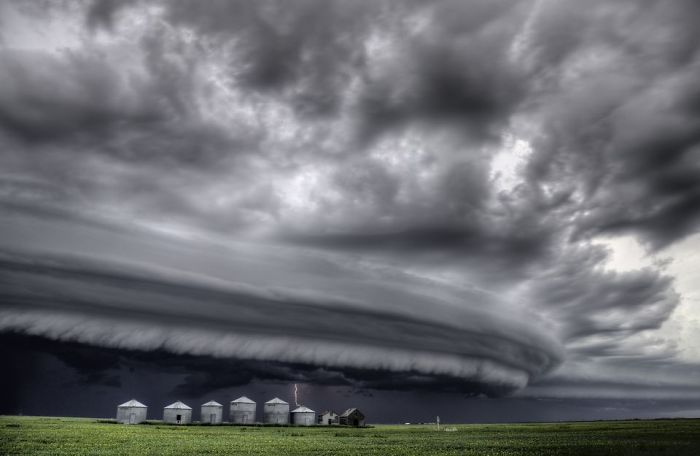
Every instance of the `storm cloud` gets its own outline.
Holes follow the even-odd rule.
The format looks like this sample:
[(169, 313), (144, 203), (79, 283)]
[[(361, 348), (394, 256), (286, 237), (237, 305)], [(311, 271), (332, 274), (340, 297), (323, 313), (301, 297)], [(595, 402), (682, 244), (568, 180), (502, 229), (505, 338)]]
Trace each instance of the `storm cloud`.
[[(288, 381), (297, 374), (311, 383), (402, 389), (420, 384), (428, 389), (473, 392), (584, 396), (635, 384), (640, 395), (692, 390), (698, 379), (696, 286), (684, 278), (694, 269), (700, 213), (700, 39), (697, 2), (507, 0), (413, 1), (130, 1), (8, 2), (0, 7), (0, 327), (3, 331), (104, 347), (236, 360), (257, 372), (240, 378)], [(639, 264), (615, 269), (616, 250), (630, 239), (643, 253)], [(671, 382), (651, 378), (660, 365), (674, 376)], [(411, 373), (418, 381), (401, 384), (399, 373)], [(451, 387), (453, 379), (464, 381), (465, 389)]]
[[(541, 335), (538, 329), (500, 315), (507, 309), (488, 293), (439, 287), (424, 280), (368, 264), (353, 264), (331, 256), (319, 257), (279, 247), (273, 250), (252, 244), (214, 249), (180, 241), (172, 247), (165, 240), (141, 234), (139, 251), (119, 247), (117, 238), (95, 228), (62, 234), (60, 226), (53, 225), (54, 237), (63, 239), (65, 247), (53, 247), (53, 255), (43, 256), (4, 252), (0, 261), (3, 309), (0, 313), (0, 327), (6, 330), (120, 348), (149, 350), (163, 349), (178, 353), (301, 363), (339, 367), (401, 371), (457, 377), (474, 383), (492, 384), (505, 391), (524, 387), (529, 379), (551, 369), (562, 360), (557, 340)], [(75, 245), (84, 245), (89, 237), (116, 252), (109, 264), (76, 256)], [(164, 265), (164, 260), (197, 256), (197, 263)], [(7, 226), (20, 230), (23, 220), (9, 220)], [(42, 243), (28, 235), (24, 238), (35, 246)], [(127, 254), (130, 262), (114, 261)]]

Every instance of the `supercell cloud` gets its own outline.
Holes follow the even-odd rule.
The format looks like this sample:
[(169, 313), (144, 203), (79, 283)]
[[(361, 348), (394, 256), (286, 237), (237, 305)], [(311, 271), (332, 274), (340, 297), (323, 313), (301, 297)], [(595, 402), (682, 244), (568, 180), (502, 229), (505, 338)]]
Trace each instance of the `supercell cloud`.
[[(28, 248), (17, 254), (7, 249), (1, 258), (0, 328), (26, 334), (132, 350), (165, 350), (181, 354), (300, 363), (335, 368), (371, 369), (459, 379), (492, 395), (524, 387), (530, 378), (548, 371), (562, 360), (558, 341), (541, 333), (541, 327), (527, 322), (526, 315), (519, 317), (486, 292), (455, 289), (392, 270), (334, 256), (318, 256), (278, 246), (273, 248), (252, 244), (227, 243), (225, 247), (180, 240), (175, 242), (142, 233), (138, 236), (110, 233), (100, 228), (84, 227), (76, 234), (74, 226), (50, 225), (54, 240), (60, 239), (62, 245), (51, 245), (27, 232), (45, 222), (8, 219), (3, 233), (8, 237), (22, 237)], [(87, 247), (97, 258), (77, 255), (76, 249)], [(109, 261), (101, 254), (108, 243)], [(33, 248), (50, 254), (27, 253)]]
[[(277, 378), (281, 364), (310, 382), (333, 383), (325, 375), (332, 370), (347, 380), (360, 370), (379, 384), (440, 390), (448, 378), (470, 393), (575, 396), (699, 394), (698, 288), (692, 281), (700, 222), (700, 35), (698, 2), (514, 0), (410, 1), (107, 1), (5, 2), (0, 14), (0, 331), (107, 348), (219, 358), (254, 366), (255, 378)], [(634, 265), (615, 263), (616, 254), (628, 244), (642, 252)]]

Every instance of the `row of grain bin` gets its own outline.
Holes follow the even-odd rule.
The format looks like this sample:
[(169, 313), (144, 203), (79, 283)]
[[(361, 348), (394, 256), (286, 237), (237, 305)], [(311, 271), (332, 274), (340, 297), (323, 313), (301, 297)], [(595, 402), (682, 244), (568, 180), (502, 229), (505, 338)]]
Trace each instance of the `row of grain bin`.
[[(290, 407), (288, 403), (278, 398), (274, 398), (265, 403), (263, 409), (263, 422), (266, 424), (289, 424), (290, 420)], [(307, 407), (300, 406), (291, 411), (291, 420), (292, 424), (297, 425), (309, 426), (315, 424), (315, 412)], [(232, 401), (232, 418), (234, 405)], [(252, 406), (255, 407), (254, 401)]]
[[(134, 399), (133, 399), (117, 406), (117, 421), (124, 424), (137, 424), (146, 421), (147, 417), (147, 406)], [(163, 411), (163, 422), (175, 424), (189, 424), (192, 420), (192, 408), (180, 401), (176, 402), (165, 407)], [(221, 410), (223, 406), (214, 401), (211, 401), (202, 405), (201, 412), (202, 422), (209, 423), (221, 423), (222, 415)]]
[[(230, 421), (235, 424), (252, 424), (256, 422), (257, 403), (244, 396), (230, 402)], [(290, 408), (288, 403), (278, 398), (274, 398), (265, 403), (263, 409), (263, 423), (285, 425), (290, 423)], [(117, 407), (117, 421), (126, 424), (137, 424), (146, 420), (147, 412), (147, 406), (133, 399)], [(163, 422), (177, 424), (189, 424), (192, 420), (192, 408), (179, 401), (164, 407)], [(201, 422), (209, 424), (220, 424), (223, 420), (223, 406), (214, 400), (201, 405)], [(297, 425), (314, 425), (316, 421), (316, 413), (303, 405), (291, 411), (291, 423)]]
[[(290, 420), (290, 407), (288, 403), (278, 398), (273, 398), (265, 403), (263, 407), (263, 423), (268, 424), (275, 424), (282, 425), (289, 424)], [(230, 417), (232, 423), (241, 424), (255, 423), (257, 403), (244, 396), (231, 402)], [(301, 406), (291, 411), (291, 423), (297, 425), (314, 425), (316, 420), (314, 411), (304, 406)]]

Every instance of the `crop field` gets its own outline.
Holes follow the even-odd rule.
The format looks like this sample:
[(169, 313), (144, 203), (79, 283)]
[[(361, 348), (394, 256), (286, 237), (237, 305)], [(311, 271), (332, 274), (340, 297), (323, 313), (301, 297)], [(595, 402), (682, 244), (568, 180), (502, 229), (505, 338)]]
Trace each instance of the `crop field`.
[(700, 455), (700, 420), (678, 420), (521, 424), (463, 425), (446, 426), (450, 431), (436, 431), (435, 426), (403, 425), (381, 425), (368, 428), (288, 427), (176, 426), (155, 423), (129, 426), (98, 421), (94, 419), (0, 416), (0, 454), (5, 455), (243, 455), (413, 455), (623, 455), (627, 454), (670, 455)]

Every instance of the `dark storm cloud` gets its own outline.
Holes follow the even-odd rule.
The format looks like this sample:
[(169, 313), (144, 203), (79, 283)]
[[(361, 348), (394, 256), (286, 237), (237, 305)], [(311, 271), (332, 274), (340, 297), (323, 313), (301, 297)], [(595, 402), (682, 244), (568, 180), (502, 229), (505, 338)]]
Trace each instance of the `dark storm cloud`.
[(87, 11), (86, 20), (87, 25), (91, 28), (104, 27), (108, 29), (111, 29), (114, 20), (120, 9), (126, 7), (135, 2), (135, 0), (94, 0)]
[[(517, 67), (506, 59), (514, 24), (523, 16), (526, 5), (506, 1), (438, 2), (429, 6), (410, 1), (351, 2), (314, 0), (297, 2), (293, 9), (275, 2), (222, 1), (210, 2), (205, 7), (195, 1), (178, 1), (169, 3), (167, 17), (175, 24), (194, 27), (206, 43), (235, 43), (229, 77), (248, 88), (278, 91), (278, 96), (286, 100), (299, 115), (339, 115), (342, 93), (357, 79), (362, 86), (353, 103), (352, 114), (359, 124), (358, 139), (361, 143), (407, 122), (421, 119), (436, 122), (453, 119), (460, 128), (472, 130), (481, 134), (498, 136), (498, 125), (505, 121), (525, 92)], [(387, 60), (381, 68), (373, 67), (375, 54), (387, 53)], [(423, 31), (417, 22), (426, 18), (431, 22)], [(367, 42), (372, 33), (377, 36), (378, 43)], [(391, 39), (383, 42), (387, 34)]]
[[(695, 382), (687, 380), (699, 378), (700, 366), (694, 362), (685, 362), (667, 353), (651, 353), (633, 356), (618, 347), (610, 347), (609, 351), (599, 350), (588, 353), (579, 352), (573, 355), (567, 366), (550, 376), (533, 381), (530, 386), (519, 395), (534, 397), (545, 395), (550, 397), (609, 398), (655, 398), (696, 400), (700, 395)], [(594, 356), (593, 362), (589, 361)]]
[(250, 88), (264, 90), (281, 89), (290, 84), (298, 84), (303, 89), (295, 101), (300, 109), (313, 108), (313, 113), (324, 113), (324, 106), (332, 112), (338, 91), (343, 90), (338, 84), (343, 82), (341, 71), (351, 69), (353, 65), (362, 64), (361, 43), (371, 24), (369, 15), (381, 9), (368, 4), (357, 4), (335, 1), (328, 2), (306, 1), (299, 2), (292, 8), (277, 2), (215, 1), (204, 6), (194, 1), (177, 1), (167, 4), (167, 16), (174, 24), (192, 26), (202, 36), (226, 43), (233, 37), (241, 40), (236, 46), (242, 60), (240, 66), (230, 67), (231, 75)]
[(0, 122), (6, 130), (25, 141), (41, 142), (65, 139), (80, 141), (81, 132), (101, 134), (111, 127), (121, 124), (130, 125), (157, 120), (156, 113), (151, 111), (152, 102), (147, 99), (137, 99), (117, 76), (97, 56), (67, 55), (63, 60), (43, 52), (2, 50), (0, 57), (2, 72), (2, 82), (0, 86)]
[[(650, 269), (643, 269), (622, 273), (596, 268), (606, 253), (600, 247), (588, 246), (585, 250), (570, 252), (567, 258), (560, 258), (557, 265), (531, 282), (527, 291), (531, 301), (541, 308), (548, 308), (559, 315), (559, 320), (566, 323), (561, 336), (566, 340), (570, 340), (605, 334), (627, 335), (650, 329), (658, 329), (678, 305), (679, 295), (673, 291), (671, 278)], [(594, 351), (602, 355), (606, 352), (599, 347)]]
[[(526, 326), (498, 316), (499, 303), (485, 294), (442, 288), (389, 270), (376, 270), (339, 264), (336, 259), (254, 247), (226, 248), (224, 255), (190, 244), (188, 256), (204, 262), (177, 265), (170, 262), (184, 254), (182, 243), (172, 245), (144, 233), (136, 240), (128, 232), (120, 249), (120, 237), (97, 228), (82, 228), (79, 234), (52, 223), (54, 236), (63, 237), (63, 247), (50, 247), (57, 254), (45, 256), (4, 252), (1, 265), (2, 301), (1, 327), (60, 340), (140, 350), (163, 349), (178, 353), (289, 362), (353, 369), (377, 369), (390, 372), (413, 372), (424, 377), (453, 377), (487, 392), (504, 391), (523, 386), (528, 378), (549, 370), (560, 361), (557, 343)], [(73, 236), (95, 256), (104, 248), (130, 260), (104, 263), (75, 256)], [(4, 232), (12, 236), (13, 227), (24, 232), (22, 218), (10, 221)], [(25, 231), (24, 240), (40, 250), (43, 242)], [(201, 266), (209, 270), (209, 277), (201, 275)], [(426, 306), (432, 309), (430, 315), (422, 314)], [(372, 384), (381, 385), (379, 373)], [(435, 287), (433, 297), (426, 291)], [(42, 225), (35, 219), (32, 226)]]
[(424, 375), (419, 372), (394, 373), (380, 370), (336, 367), (320, 367), (312, 364), (294, 363), (176, 354), (164, 350), (142, 351), (90, 346), (71, 342), (57, 344), (44, 338), (8, 333), (0, 336), (4, 347), (22, 347), (7, 350), (8, 355), (20, 355), (29, 361), (37, 353), (45, 353), (54, 356), (77, 374), (76, 381), (90, 387), (98, 386), (119, 387), (119, 370), (139, 371), (152, 370), (182, 376), (181, 382), (175, 385), (170, 394), (185, 398), (205, 396), (215, 391), (262, 381), (273, 382), (311, 384), (321, 386), (345, 386), (357, 389), (408, 391), (435, 391), (454, 392), (469, 395), (486, 394), (490, 396), (499, 396), (510, 391), (498, 385), (460, 379), (449, 376)]
[[(72, 32), (47, 30), (41, 46), (6, 31), (0, 43), (0, 210), (9, 223), (0, 228), (6, 252), (0, 272), (5, 281), (2, 307), (17, 312), (7, 327), (63, 339), (118, 346), (132, 333), (133, 320), (144, 334), (152, 327), (155, 336), (137, 347), (209, 355), (199, 334), (177, 341), (161, 325), (181, 325), (220, 331), (220, 315), (235, 311), (242, 319), (221, 319), (237, 330), (355, 343), (353, 332), (334, 334), (342, 320), (356, 321), (370, 349), (329, 376), (342, 384), (402, 389), (394, 373), (350, 375), (369, 366), (414, 373), (415, 382), (451, 389), (441, 372), (413, 358), (398, 362), (390, 352), (406, 332), (407, 351), (430, 347), (440, 352), (483, 356), (522, 372), (484, 383), (481, 371), (462, 376), (466, 389), (523, 385), (526, 379), (557, 364), (556, 343), (537, 343), (533, 354), (503, 335), (516, 318), (480, 319), (494, 304), (458, 301), (452, 286), (471, 282), (496, 291), (508, 305), (537, 311), (554, 329), (535, 319), (511, 332), (517, 336), (543, 330), (566, 344), (569, 360), (648, 355), (644, 335), (666, 323), (681, 300), (662, 268), (623, 273), (604, 270), (609, 254), (593, 244), (599, 236), (631, 233), (658, 250), (697, 232), (700, 215), (700, 106), (698, 2), (592, 1), (394, 1), (360, 2), (186, 1), (160, 2), (97, 1), (47, 9), (16, 7), (30, 24), (69, 23), (81, 32), (62, 51), (47, 42)], [(275, 379), (324, 382), (321, 373), (335, 359), (328, 353), (310, 361), (311, 345), (297, 354), (281, 349), (263, 359), (289, 363)], [(484, 328), (455, 328), (430, 319), (444, 296)], [(510, 136), (531, 147), (514, 170), (514, 185), (502, 185), (503, 166), (493, 159), (511, 147)], [(192, 239), (214, 238), (224, 246), (251, 237), (265, 242), (231, 250), (235, 260), (193, 246)], [(239, 341), (219, 347), (226, 356), (264, 357)], [(302, 259), (301, 248), (312, 248), (344, 259), (325, 262)], [(363, 261), (393, 265), (370, 282), (361, 270)], [(205, 370), (191, 377), (192, 390), (204, 390), (216, 381)], [(98, 334), (120, 318), (129, 322), (113, 340)], [(251, 375), (231, 373), (228, 383), (264, 377), (249, 359)], [(77, 320), (96, 317), (85, 335), (68, 331)], [(276, 261), (267, 249), (272, 241), (286, 245)], [(270, 323), (261, 312), (285, 315), (284, 323)], [(426, 274), (454, 284), (425, 281), (415, 275)], [(191, 273), (217, 282), (192, 283)], [(232, 290), (240, 283), (255, 283), (254, 289)], [(295, 294), (306, 289), (319, 293), (312, 298)], [(271, 285), (297, 290), (268, 292)], [(674, 357), (670, 342), (661, 357)]]
[[(365, 143), (364, 135), (389, 134), (414, 122), (443, 123), (471, 140), (465, 145), (461, 139), (429, 151), (424, 161), (437, 163), (435, 183), (400, 201), (405, 177), (388, 171), (387, 165), (358, 151), (357, 158), (336, 160), (325, 155), (321, 160), (336, 168), (332, 186), (347, 199), (361, 199), (363, 215), (339, 212), (333, 226), (353, 217), (360, 226), (356, 244), (388, 233), (402, 245), (401, 238), (440, 250), (452, 243), (475, 245), (493, 229), (490, 223), (476, 222), (487, 215), (483, 204), (493, 195), (487, 178), (488, 158), (474, 155), (484, 135), (493, 140), (525, 92), (525, 82), (515, 64), (507, 59), (507, 51), (516, 29), (512, 27), (527, 10), (510, 2), (444, 2), (427, 8), (415, 2), (361, 4), (305, 2), (294, 8), (283, 8), (270, 2), (216, 2), (203, 7), (197, 2), (167, 3), (166, 15), (174, 24), (194, 26), (199, 32), (192, 43), (161, 26), (148, 31), (137, 43), (137, 71), (96, 51), (76, 56), (36, 55), (32, 78), (21, 78), (28, 66), (25, 55), (8, 62), (7, 71), (19, 75), (12, 78), (5, 127), (10, 134), (28, 141), (52, 141), (40, 149), (44, 154), (63, 158), (25, 161), (23, 151), (15, 158), (28, 174), (40, 174), (42, 181), (60, 177), (60, 186), (75, 185), (78, 197), (88, 194), (88, 199), (103, 198), (103, 204), (128, 195), (132, 210), (169, 219), (177, 218), (226, 232), (250, 226), (252, 219), (278, 217), (278, 189), (265, 187), (255, 178), (260, 172), (250, 167), (252, 159), (236, 159), (240, 151), (255, 151), (271, 173), (290, 173), (326, 151), (312, 139), (307, 148), (284, 157), (290, 164), (280, 163), (272, 153), (278, 145), (260, 146), (268, 132), (238, 129), (230, 122), (226, 128), (201, 122), (198, 103), (215, 99), (204, 94), (214, 86), (208, 81), (200, 91), (202, 55), (221, 45), (226, 63), (223, 81), (245, 89), (278, 80), (274, 100), (290, 106), (302, 122), (305, 111), (326, 111), (322, 106), (312, 107), (319, 95), (323, 106), (357, 81), (358, 91), (343, 108), (352, 134), (348, 142), (335, 145), (343, 155)], [(239, 182), (237, 192), (250, 187), (251, 196), (237, 197), (221, 211), (205, 210), (188, 189), (196, 189), (220, 170)], [(508, 233), (497, 236), (486, 250), (542, 251), (542, 233), (529, 233), (510, 241)], [(97, 2), (87, 14), (88, 25), (111, 22), (114, 4)], [(335, 228), (324, 224), (301, 227), (300, 239), (313, 240), (317, 232)], [(384, 227), (371, 227), (379, 212), (394, 220)], [(141, 172), (132, 167), (125, 168), (122, 162), (153, 165), (153, 172)], [(83, 162), (85, 156), (107, 155), (93, 166)], [(21, 116), (22, 108), (44, 112), (41, 117)], [(61, 84), (47, 79), (50, 74), (63, 75)], [(368, 35), (377, 34), (378, 43), (370, 46)], [(311, 131), (314, 135), (323, 134), (324, 124)], [(320, 199), (319, 207), (337, 205)], [(86, 168), (80, 175), (71, 172), (77, 167)], [(195, 171), (199, 167), (207, 168), (204, 176)], [(278, 128), (275, 123), (255, 128)], [(44, 105), (62, 113), (43, 110)], [(130, 8), (120, 4), (123, 14)]]
[[(478, 219), (485, 200), (491, 196), (487, 178), (488, 158), (474, 155), (484, 137), (494, 140), (525, 93), (526, 82), (517, 66), (508, 60), (507, 51), (525, 8), (510, 2), (442, 2), (429, 7), (416, 3), (304, 2), (291, 9), (268, 2), (213, 2), (204, 7), (197, 2), (167, 3), (165, 16), (175, 25), (192, 26), (199, 32), (191, 41), (165, 27), (154, 27), (123, 53), (134, 53), (122, 63), (97, 49), (57, 56), (46, 53), (14, 51), (18, 56), (7, 57), (5, 129), (12, 137), (44, 143), (43, 154), (58, 147), (62, 156), (72, 160), (41, 159), (52, 174), (66, 167), (67, 174), (87, 156), (107, 155), (97, 166), (98, 182), (82, 176), (85, 193), (114, 181), (108, 193), (127, 193), (140, 188), (150, 201), (133, 200), (133, 205), (154, 214), (159, 212), (229, 231), (247, 225), (237, 213), (244, 204), (229, 208), (228, 218), (196, 206), (174, 189), (185, 179), (189, 185), (208, 178), (187, 170), (199, 167), (227, 170), (244, 181), (240, 187), (259, 187), (259, 182), (244, 182), (259, 172), (250, 168), (252, 159), (235, 159), (241, 151), (255, 152), (271, 172), (290, 173), (319, 155), (339, 172), (337, 191), (349, 198), (362, 197), (368, 185), (347, 182), (347, 167), (378, 171), (367, 177), (378, 183), (405, 178), (386, 172), (386, 165), (361, 155), (366, 139), (409, 127), (414, 122), (443, 123), (473, 139), (430, 150), (426, 162), (435, 161), (442, 167), (433, 187), (409, 198), (426, 204), (395, 204), (403, 189), (397, 185), (387, 188), (370, 210), (395, 213), (387, 232), (461, 230), (465, 217)], [(211, 93), (217, 86), (201, 74), (205, 55), (218, 49), (225, 64), (220, 81), (245, 90), (271, 84), (280, 88), (271, 95), (275, 101), (290, 107), (302, 123), (306, 112), (324, 112), (343, 119), (340, 128), (352, 131), (346, 142), (331, 138), (343, 156), (356, 149), (358, 158), (335, 160), (313, 139), (279, 161), (272, 151), (290, 144), (262, 146), (276, 124), (237, 128), (234, 121), (225, 126), (202, 120), (201, 102), (217, 103)], [(89, 25), (112, 23), (115, 3), (96, 1), (86, 15)], [(256, 200), (246, 204), (275, 217), (274, 189), (251, 190)], [(121, 167), (122, 162), (154, 165), (154, 172), (178, 168), (178, 181)], [(53, 178), (32, 160), (24, 172), (42, 174), (42, 179)], [(312, 135), (323, 136), (326, 125), (312, 126)], [(452, 200), (450, 211), (437, 209), (443, 200)], [(78, 176), (61, 176), (61, 185), (72, 183)], [(119, 4), (121, 15), (130, 10), (130, 4)], [(482, 230), (467, 222), (465, 231)], [(244, 101), (257, 111), (255, 98)], [(260, 202), (261, 196), (269, 198), (271, 205)], [(345, 94), (355, 84), (357, 93)], [(23, 77), (31, 66), (31, 77)]]
[[(642, 236), (655, 248), (664, 247), (696, 230), (700, 211), (698, 187), (698, 152), (700, 145), (700, 111), (696, 102), (699, 89), (696, 76), (699, 66), (697, 51), (700, 39), (695, 22), (699, 12), (697, 2), (685, 1), (650, 6), (643, 2), (629, 1), (614, 9), (606, 2), (594, 2), (594, 8), (569, 2), (543, 10), (533, 29), (532, 45), (535, 64), (543, 70), (557, 64), (560, 69), (553, 82), (564, 92), (547, 98), (541, 142), (537, 144), (530, 170), (536, 184), (579, 186), (581, 208), (588, 213), (577, 222), (577, 234), (585, 236), (600, 233), (636, 233)], [(580, 66), (579, 75), (566, 73), (567, 66)], [(601, 55), (601, 64), (592, 59), (595, 52)], [(614, 58), (616, 71), (608, 71)]]
[[(193, 65), (186, 57), (178, 56), (176, 63), (168, 60), (168, 49), (159, 48), (151, 49), (158, 40), (158, 36), (144, 39), (149, 73), (147, 77), (126, 71), (96, 52), (75, 55), (69, 52), (59, 56), (47, 52), (1, 50), (0, 55), (0, 125), (9, 136), (8, 153), (18, 149), (24, 152), (46, 153), (57, 148), (65, 149), (62, 154), (82, 161), (84, 154), (104, 154), (109, 158), (135, 163), (150, 163), (162, 168), (183, 164), (195, 167), (217, 165), (225, 152), (240, 150), (248, 139), (234, 137), (216, 126), (203, 123), (194, 114), (188, 100), (187, 73), (176, 76), (184, 71), (179, 65)], [(21, 141), (13, 144), (12, 139)]]
[[(373, 80), (363, 101), (363, 115), (368, 134), (372, 134), (412, 120), (426, 119), (431, 123), (454, 122), (457, 127), (482, 137), (496, 139), (527, 90), (527, 82), (517, 65), (508, 59), (508, 50), (513, 37), (513, 25), (523, 18), (523, 11), (512, 2), (444, 2), (436, 4), (431, 19), (443, 26), (434, 28), (408, 45), (413, 48), (405, 66), (397, 66), (388, 78)], [(411, 76), (396, 88), (396, 76), (400, 80), (407, 74)]]
[(504, 277), (513, 275), (524, 274), (530, 264), (548, 256), (549, 241), (538, 233), (511, 233), (497, 234), (488, 232), (481, 227), (451, 225), (441, 226), (436, 224), (423, 228), (419, 227), (398, 231), (391, 231), (383, 233), (329, 234), (290, 234), (285, 239), (298, 244), (340, 250), (382, 252), (404, 258), (413, 258), (428, 254), (433, 256), (433, 263), (451, 263), (461, 253), (469, 257), (456, 259), (463, 265), (479, 265), (480, 273), (484, 275), (499, 273)]

